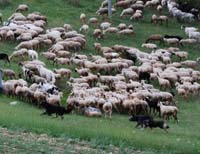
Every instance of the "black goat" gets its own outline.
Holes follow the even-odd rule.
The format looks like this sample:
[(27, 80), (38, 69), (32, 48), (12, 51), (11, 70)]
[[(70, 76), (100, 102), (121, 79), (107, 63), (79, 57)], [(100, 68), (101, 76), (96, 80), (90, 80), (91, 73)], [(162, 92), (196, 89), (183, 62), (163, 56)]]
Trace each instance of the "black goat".
[(45, 107), (45, 112), (44, 112), (40, 115), (44, 115), (46, 114), (50, 116), (55, 113), (57, 118), (57, 116), (61, 116), (61, 119), (65, 118), (62, 116), (65, 114), (72, 113), (70, 112), (74, 109), (70, 106), (68, 106), (66, 110), (64, 107), (56, 105), (50, 104), (45, 101), (41, 103), (41, 105), (44, 109)]
[(0, 53), (0, 60), (4, 60), (6, 62), (10, 63), (9, 56), (8, 55), (4, 53)]
[(137, 116), (133, 116), (129, 118), (129, 121), (136, 121), (137, 123), (138, 124), (134, 127), (142, 126), (140, 127), (147, 127), (145, 125), (145, 121), (149, 121), (154, 119), (150, 116), (146, 115), (135, 115)]

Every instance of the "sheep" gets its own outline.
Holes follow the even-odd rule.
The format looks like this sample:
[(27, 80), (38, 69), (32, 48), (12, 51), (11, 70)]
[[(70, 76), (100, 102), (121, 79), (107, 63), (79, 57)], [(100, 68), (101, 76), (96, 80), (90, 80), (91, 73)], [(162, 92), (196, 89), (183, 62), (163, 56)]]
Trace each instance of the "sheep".
[(134, 34), (134, 31), (130, 29), (126, 29), (116, 32), (120, 35), (130, 35)]
[(112, 25), (108, 22), (104, 22), (100, 24), (100, 28), (103, 30), (105, 30), (111, 26)]
[(124, 9), (120, 15), (120, 17), (123, 17), (128, 15), (132, 15), (134, 12), (132, 8), (126, 8), (128, 9)]
[(117, 33), (118, 32), (118, 28), (114, 27), (110, 27), (103, 31), (103, 34), (110, 33)]
[(17, 50), (23, 48), (29, 49), (33, 49), (33, 46), (31, 41), (24, 41), (22, 42), (14, 48)]
[(169, 116), (173, 116), (174, 117), (174, 121), (175, 119), (178, 123), (177, 112), (178, 114), (178, 108), (175, 106), (167, 106), (162, 104), (164, 103), (160, 102), (159, 101), (158, 106), (160, 106), (161, 117), (165, 119), (165, 116), (168, 120)]
[(47, 52), (42, 52), (42, 54), (46, 59), (50, 60), (54, 60), (56, 58), (56, 54), (55, 53)]
[(188, 57), (188, 53), (184, 51), (178, 51), (172, 54), (176, 55), (180, 60), (184, 59), (187, 59)]
[(189, 35), (190, 40), (191, 39), (196, 39), (199, 43), (200, 39), (200, 32), (190, 32)]
[(111, 118), (112, 112), (112, 103), (111, 102), (107, 102), (103, 104), (103, 110), (105, 113), (105, 119), (108, 114), (109, 118)]
[(127, 25), (123, 23), (120, 23), (118, 26), (119, 31), (120, 30), (123, 30), (127, 28)]
[(196, 61), (191, 60), (187, 60), (182, 62), (181, 63), (181, 64), (186, 65), (186, 66), (194, 69), (195, 68), (199, 65), (198, 64)]
[(132, 5), (132, 0), (128, 0), (124, 1), (119, 1), (113, 5), (115, 6), (114, 7), (118, 8), (117, 7), (127, 8), (131, 3)]
[(59, 95), (48, 95), (50, 96), (46, 96), (46, 100), (49, 104), (58, 105), (59, 107), (61, 100), (61, 96)]
[(170, 38), (168, 39), (164, 38), (164, 42), (165, 42), (169, 45), (174, 45), (178, 46), (180, 43), (178, 39), (176, 38)]
[(152, 43), (143, 43), (141, 47), (144, 48), (150, 49), (153, 50), (157, 49), (157, 45)]
[(89, 26), (85, 24), (84, 25), (83, 24), (79, 30), (80, 32), (87, 33), (89, 30)]
[(130, 18), (130, 20), (134, 20), (133, 19), (138, 21), (138, 20), (143, 18), (143, 15), (141, 13), (137, 12), (133, 14)]
[(165, 24), (168, 25), (168, 17), (163, 15), (161, 16), (159, 16), (157, 20), (158, 20), (158, 23), (159, 21), (162, 26), (163, 22), (167, 23)]
[(70, 59), (66, 58), (57, 58), (57, 56), (54, 60), (54, 63), (64, 65), (69, 65), (70, 63)]
[(63, 68), (59, 68), (61, 69), (54, 69), (54, 71), (56, 74), (60, 74), (61, 76), (65, 76), (70, 77), (70, 76), (72, 72), (71, 70)]
[(62, 50), (57, 51), (55, 52), (56, 56), (56, 57), (61, 58), (61, 57), (64, 58), (69, 58), (70, 56), (70, 52), (68, 51)]
[(20, 4), (16, 10), (16, 12), (21, 12), (28, 11), (28, 7), (29, 8), (26, 4)]
[(84, 76), (88, 76), (88, 75), (90, 71), (88, 68), (84, 68), (78, 69), (76, 67), (75, 72), (77, 72), (79, 75)]
[(197, 40), (195, 39), (181, 39), (180, 42), (181, 45), (190, 45), (198, 43), (197, 42)]
[(39, 65), (37, 66), (36, 66), (38, 70), (40, 76), (44, 78), (49, 82), (52, 82), (54, 84), (56, 82), (55, 73), (54, 73), (50, 70), (49, 70), (46, 68), (40, 65)]
[(26, 50), (28, 51), (28, 55), (31, 60), (37, 60), (38, 58), (38, 53), (34, 50)]
[(159, 73), (157, 73), (157, 77), (160, 87), (161, 88), (165, 90), (166, 90), (166, 89), (171, 87), (169, 80), (162, 78), (159, 76)]
[(150, 41), (160, 41), (158, 42), (163, 43), (164, 39), (163, 41), (163, 36), (159, 34), (154, 34), (150, 36), (149, 36), (147, 40), (144, 42), (147, 43)]
[[(106, 15), (107, 17), (108, 13), (108, 8), (100, 8), (100, 9), (96, 11), (96, 13), (98, 16), (102, 15), (100, 16)], [(114, 8), (111, 9), (113, 14), (114, 13), (116, 12), (116, 9)]]
[(83, 13), (80, 14), (80, 19), (82, 23), (85, 23), (86, 21), (86, 15)]
[(32, 82), (35, 83), (39, 83), (37, 84), (42, 83), (46, 83), (47, 82), (45, 78), (44, 80), (44, 78), (37, 75), (33, 75), (30, 77)]

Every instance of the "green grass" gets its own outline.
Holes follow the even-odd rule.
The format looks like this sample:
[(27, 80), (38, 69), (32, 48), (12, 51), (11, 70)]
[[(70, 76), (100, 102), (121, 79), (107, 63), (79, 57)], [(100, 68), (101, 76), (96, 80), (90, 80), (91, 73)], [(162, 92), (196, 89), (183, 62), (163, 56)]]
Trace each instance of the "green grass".
[[(128, 121), (128, 115), (124, 115), (114, 114), (112, 120), (101, 118), (89, 118), (79, 115), (74, 114), (66, 115), (63, 121), (55, 118), (39, 115), (43, 111), (21, 101), (15, 106), (9, 105), (9, 102), (17, 100), (14, 98), (9, 98), (3, 95), (0, 95), (0, 125), (6, 127), (12, 128), (14, 130), (24, 130), (39, 133), (46, 133), (51, 136), (57, 136), (55, 137), (65, 136), (73, 138), (77, 138), (90, 141), (96, 145), (107, 145), (112, 144), (119, 147), (131, 147), (134, 149), (138, 149), (147, 153), (181, 153), (179, 154), (188, 153), (200, 153), (200, 136), (199, 131), (200, 127), (199, 120), (200, 107), (199, 100), (200, 96), (191, 97), (186, 100), (177, 97), (178, 105), (180, 112), (178, 115), (180, 121), (178, 125), (172, 121), (169, 122), (170, 128), (169, 133), (166, 133), (162, 130), (158, 129), (150, 130), (148, 129), (142, 130), (134, 128), (135, 124)], [(0, 11), (3, 15), (4, 19), (8, 18), (20, 3), (27, 3), (30, 7), (29, 12), (35, 11), (39, 11), (48, 17), (48, 23), (47, 27), (61, 26), (65, 23), (70, 23), (77, 31), (80, 26), (79, 16), (81, 12), (86, 13), (87, 17), (93, 17), (100, 4), (100, 0), (81, 0), (80, 7), (76, 7), (69, 4), (67, 0), (51, 0), (47, 1), (41, 0), (13, 0), (11, 4), (7, 6), (0, 7)], [(117, 26), (119, 23), (123, 22), (127, 24), (133, 24), (135, 31), (135, 36), (124, 36), (120, 37), (116, 35), (106, 35), (105, 40), (98, 41), (105, 46), (110, 46), (115, 44), (119, 44), (136, 47), (141, 49), (141, 45), (149, 35), (156, 33), (178, 35), (185, 37), (184, 31), (180, 29), (181, 24), (190, 25), (185, 23), (179, 23), (170, 17), (169, 26), (154, 26), (149, 23), (152, 14), (157, 12), (150, 10), (145, 10), (144, 19), (143, 21), (137, 22), (119, 18), (120, 11), (113, 15), (113, 17), (111, 21), (113, 26)], [(93, 48), (93, 44), (95, 41), (92, 36), (92, 27), (86, 36), (87, 40), (87, 44), (85, 49), (80, 53), (96, 53)], [(182, 47), (182, 50), (189, 51), (189, 59), (195, 59), (200, 56), (200, 46), (198, 45), (192, 46)], [(10, 54), (14, 51), (14, 47), (19, 43), (15, 42), (0, 42), (1, 52), (6, 52)], [(3, 68), (11, 68), (17, 72), (21, 71), (20, 67), (16, 63), (12, 63), (11, 66), (4, 65), (1, 61), (0, 64)], [(64, 106), (67, 95), (66, 89), (63, 91), (66, 93), (62, 103)], [(51, 63), (47, 63), (47, 66), (51, 69), (55, 67)], [(200, 28), (200, 23), (195, 23), (191, 25)], [(41, 51), (45, 51), (47, 49), (41, 49)], [(43, 56), (39, 58), (45, 60)], [(74, 68), (74, 66), (70, 66), (70, 68)], [(74, 72), (73, 76), (77, 76)]]

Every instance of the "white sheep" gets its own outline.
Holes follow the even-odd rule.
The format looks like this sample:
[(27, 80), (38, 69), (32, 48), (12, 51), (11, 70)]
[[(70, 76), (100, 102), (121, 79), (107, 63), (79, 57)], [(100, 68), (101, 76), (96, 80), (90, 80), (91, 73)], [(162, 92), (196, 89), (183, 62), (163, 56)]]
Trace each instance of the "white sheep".
[(178, 123), (177, 115), (178, 111), (178, 108), (175, 106), (167, 106), (162, 104), (164, 103), (161, 102), (157, 105), (160, 106), (161, 118), (162, 116), (165, 120), (165, 116), (168, 120), (169, 116), (173, 116), (174, 117), (174, 121), (175, 119)]

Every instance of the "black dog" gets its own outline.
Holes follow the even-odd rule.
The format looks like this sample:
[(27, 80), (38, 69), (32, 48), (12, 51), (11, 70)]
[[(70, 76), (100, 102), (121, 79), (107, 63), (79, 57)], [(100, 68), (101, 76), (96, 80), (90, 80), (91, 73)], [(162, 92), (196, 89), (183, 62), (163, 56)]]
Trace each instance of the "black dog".
[(137, 123), (137, 125), (135, 126), (136, 128), (139, 127), (137, 126), (146, 127), (146, 122), (148, 121), (152, 121), (153, 119), (153, 117), (146, 115), (135, 115), (137, 116), (133, 116), (129, 118), (129, 121), (136, 121)]
[(45, 108), (46, 111), (40, 115), (44, 115), (46, 114), (50, 116), (55, 113), (57, 118), (57, 116), (61, 116), (61, 119), (65, 118), (63, 116), (63, 115), (71, 112), (72, 110), (71, 106), (70, 108), (69, 106), (66, 110), (65, 108), (61, 106), (55, 105), (50, 104), (44, 101), (44, 102), (41, 103), (41, 105), (44, 109)]
[(4, 60), (6, 62), (10, 63), (9, 56), (8, 55), (4, 53), (0, 53), (0, 60)]
[(146, 127), (148, 127), (152, 129), (158, 127), (165, 130), (167, 133), (167, 129), (169, 129), (169, 126), (163, 121), (148, 120), (147, 120), (145, 122), (144, 120), (145, 126)]

